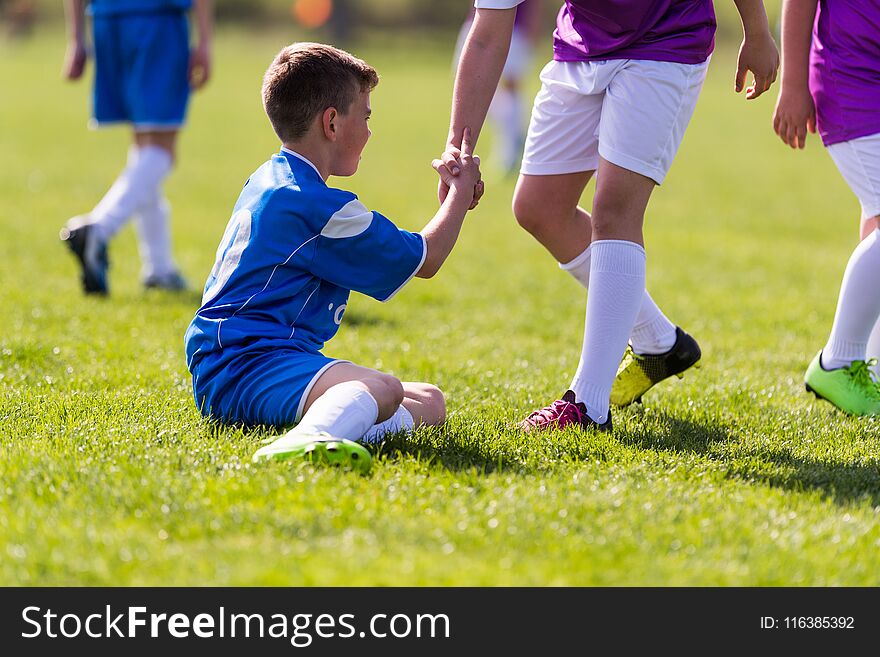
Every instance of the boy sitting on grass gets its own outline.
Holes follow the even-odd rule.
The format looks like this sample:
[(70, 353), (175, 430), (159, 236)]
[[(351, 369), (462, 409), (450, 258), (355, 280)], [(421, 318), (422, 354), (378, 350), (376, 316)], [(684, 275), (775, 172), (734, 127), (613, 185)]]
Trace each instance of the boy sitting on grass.
[(196, 403), (204, 415), (229, 423), (296, 427), (256, 452), (253, 460), (303, 458), (345, 465), (363, 472), (370, 470), (371, 454), (360, 444), (378, 440), (386, 433), (442, 423), (446, 414), (443, 394), (433, 384), (401, 382), (394, 376), (321, 354), (321, 348), (338, 330), (352, 289), (386, 302), (413, 277), (433, 277), (450, 253), (480, 183), (479, 159), (473, 156), (467, 134), (461, 174), (444, 180), (452, 191), (420, 234), (401, 230), (381, 214), (368, 210), (353, 193), (326, 185), (329, 176), (353, 176), (369, 136), (370, 92), (378, 83), (377, 71), (361, 60), (332, 46), (314, 43), (296, 43), (281, 49), (264, 76), (262, 92), (265, 111), (282, 144), (281, 151), (257, 169), (245, 184), (224, 234), (198, 310), (184, 338)]

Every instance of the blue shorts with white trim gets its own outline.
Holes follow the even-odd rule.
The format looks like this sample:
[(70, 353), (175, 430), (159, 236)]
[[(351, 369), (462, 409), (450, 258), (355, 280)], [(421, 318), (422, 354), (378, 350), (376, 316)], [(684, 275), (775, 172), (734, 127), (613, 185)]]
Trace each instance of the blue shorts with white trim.
[(155, 12), (93, 17), (93, 35), (95, 55), (95, 76), (93, 94), (93, 120), (98, 125), (122, 122), (128, 122), (141, 131), (177, 129), (183, 125), (190, 93), (188, 74), (190, 52), (188, 18), (183, 12)]
[(280, 428), (291, 426), (300, 420), (307, 397), (314, 384), (327, 368), (340, 361), (316, 352), (272, 345), (265, 347), (250, 346), (245, 349), (228, 348), (205, 356), (192, 366), (194, 396), (197, 406), (204, 416), (230, 424), (242, 424), (246, 426), (266, 425)]

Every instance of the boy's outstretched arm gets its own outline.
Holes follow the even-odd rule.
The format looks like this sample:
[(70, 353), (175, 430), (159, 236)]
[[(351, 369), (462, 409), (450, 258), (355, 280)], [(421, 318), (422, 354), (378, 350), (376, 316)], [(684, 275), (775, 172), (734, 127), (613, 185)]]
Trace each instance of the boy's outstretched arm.
[[(450, 125), (446, 148), (441, 158), (442, 162), (455, 175), (458, 169), (457, 159), (461, 151), (464, 126), (470, 127), (472, 134), (472, 145), (476, 144), (490, 104), (496, 90), (510, 46), (517, 7), (507, 9), (477, 9), (472, 26), (466, 39), (458, 64), (453, 94)], [(443, 203), (450, 186), (441, 177), (438, 193), (439, 200)]]
[(85, 0), (65, 0), (64, 6), (67, 30), (67, 37), (68, 43), (62, 70), (62, 75), (69, 80), (75, 80), (80, 78), (84, 71), (87, 58), (87, 51), (85, 37)]
[(473, 147), (470, 129), (464, 128), (458, 159), (459, 174), (454, 177), (442, 164), (440, 160), (434, 160), (433, 165), (449, 189), (438, 211), (421, 232), (425, 241), (426, 255), (422, 266), (415, 275), (421, 278), (429, 278), (436, 274), (450, 253), (459, 235), (464, 218), (474, 199), (474, 188), (480, 177), (479, 158), (473, 155)]
[(809, 56), (811, 44), (813, 24), (819, 0), (784, 0), (782, 12), (782, 41), (783, 61), (781, 87), (773, 118), (773, 128), (777, 135), (792, 148), (804, 148), (807, 132), (816, 133), (816, 113), (814, 103), (809, 90)]
[(198, 89), (204, 86), (210, 78), (212, 61), (211, 48), (213, 30), (212, 7), (212, 0), (194, 0), (194, 12), (196, 27), (196, 32), (198, 36), (197, 43), (190, 56), (189, 69), (188, 75), (190, 84), (193, 89)]
[(744, 88), (748, 71), (753, 73), (754, 83), (746, 89), (746, 98), (750, 100), (756, 98), (769, 89), (776, 78), (779, 65), (779, 53), (771, 34), (768, 21), (762, 0), (733, 0), (741, 19), (744, 37), (739, 52), (735, 83), (735, 89), (738, 94)]

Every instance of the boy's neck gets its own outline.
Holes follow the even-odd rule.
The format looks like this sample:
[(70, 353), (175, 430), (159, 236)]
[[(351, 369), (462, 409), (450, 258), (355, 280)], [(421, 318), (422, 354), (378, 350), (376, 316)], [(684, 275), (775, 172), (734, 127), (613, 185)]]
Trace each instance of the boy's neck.
[(331, 169), (332, 156), (330, 152), (319, 143), (310, 143), (313, 141), (306, 138), (298, 141), (285, 142), (281, 145), (286, 149), (294, 152), (311, 162), (318, 171), (323, 180), (326, 182), (330, 175)]

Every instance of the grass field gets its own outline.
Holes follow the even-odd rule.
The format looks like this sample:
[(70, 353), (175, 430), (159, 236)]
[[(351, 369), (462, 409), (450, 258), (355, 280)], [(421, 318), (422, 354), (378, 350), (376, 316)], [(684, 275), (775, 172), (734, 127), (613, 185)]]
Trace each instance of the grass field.
[[(508, 209), (513, 186), (486, 163), (487, 197), (469, 220), (444, 270), (432, 281), (415, 281), (387, 306), (356, 295), (328, 353), (392, 372), (403, 379), (432, 381), (447, 393), (450, 418), (445, 428), (392, 439), (378, 449), (370, 477), (294, 464), (250, 465), (250, 456), (268, 434), (219, 427), (201, 419), (194, 406), (181, 340), (199, 296), (141, 292), (134, 232), (128, 227), (112, 245), (111, 299), (83, 298), (73, 262), (56, 237), (64, 219), (91, 208), (121, 167), (128, 139), (126, 130), (86, 131), (88, 82), (70, 86), (58, 78), (64, 38), (56, 31), (19, 43), (0, 43), (0, 511), (0, 585), (746, 585), (880, 585), (880, 421), (848, 418), (804, 393), (801, 374), (830, 329), (840, 277), (857, 237), (858, 206), (816, 138), (795, 155), (773, 137), (769, 124), (775, 92), (751, 104), (733, 94), (733, 48), (723, 46), (713, 59), (704, 94), (671, 174), (649, 207), (646, 230), (649, 290), (671, 318), (697, 337), (705, 354), (700, 372), (662, 385), (639, 406), (616, 412), (613, 436), (557, 433), (525, 438), (510, 427), (525, 414), (561, 394), (576, 366), (582, 335), (584, 293), (515, 223)], [(221, 33), (217, 39), (215, 79), (195, 100), (167, 193), (173, 205), (176, 254), (187, 276), (200, 288), (242, 183), (278, 146), (260, 110), (261, 72), (290, 35)], [(373, 97), (373, 137), (356, 178), (337, 182), (408, 229), (419, 229), (435, 210), (434, 175), (428, 164), (444, 142), (451, 83), (449, 47), (389, 42), (356, 50), (384, 75)]]

